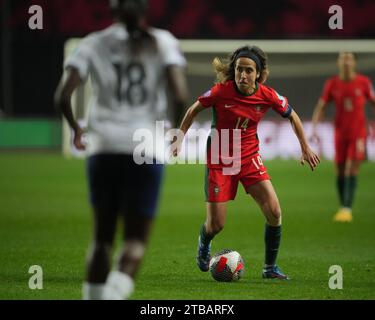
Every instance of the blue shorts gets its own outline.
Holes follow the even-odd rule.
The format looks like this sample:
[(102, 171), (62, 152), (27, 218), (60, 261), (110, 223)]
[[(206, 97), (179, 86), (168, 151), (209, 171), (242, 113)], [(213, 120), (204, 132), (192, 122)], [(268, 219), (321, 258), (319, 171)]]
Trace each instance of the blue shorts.
[(87, 171), (91, 205), (100, 210), (126, 214), (137, 215), (141, 215), (152, 218), (156, 213), (159, 194), (163, 176), (164, 166), (160, 164), (147, 164), (137, 165), (134, 161), (132, 155), (122, 154), (98, 154), (89, 157), (87, 161)]

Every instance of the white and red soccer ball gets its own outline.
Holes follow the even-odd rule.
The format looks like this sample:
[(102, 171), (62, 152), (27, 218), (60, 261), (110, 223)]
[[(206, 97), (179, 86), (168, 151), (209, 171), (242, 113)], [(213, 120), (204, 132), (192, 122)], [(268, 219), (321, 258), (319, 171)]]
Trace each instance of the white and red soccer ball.
[(211, 259), (209, 266), (211, 275), (216, 281), (225, 282), (237, 281), (242, 277), (245, 271), (244, 262), (240, 254), (236, 251), (228, 249), (225, 249), (215, 254)]

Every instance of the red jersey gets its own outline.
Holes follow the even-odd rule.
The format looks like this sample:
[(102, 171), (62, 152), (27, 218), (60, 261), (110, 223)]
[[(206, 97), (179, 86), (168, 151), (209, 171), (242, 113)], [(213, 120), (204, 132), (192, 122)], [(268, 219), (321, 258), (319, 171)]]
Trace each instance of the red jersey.
[(366, 136), (366, 121), (364, 108), (367, 99), (375, 100), (375, 93), (369, 78), (358, 73), (353, 80), (347, 81), (343, 81), (337, 76), (332, 77), (326, 81), (321, 98), (325, 103), (327, 103), (333, 100), (336, 106), (335, 129), (337, 134), (348, 137), (362, 136)]
[(217, 84), (204, 94), (197, 99), (205, 108), (212, 107), (213, 115), (212, 124), (211, 128), (215, 128), (219, 134), (219, 164), (215, 164), (211, 159), (211, 145), (212, 131), (208, 142), (207, 155), (207, 165), (211, 168), (225, 166), (226, 161), (222, 161), (226, 155), (221, 153), (221, 138), (220, 132), (224, 129), (229, 129), (229, 152), (225, 154), (233, 155), (233, 133), (234, 129), (239, 129), (241, 133), (241, 148), (240, 150), (241, 162), (248, 160), (250, 156), (258, 152), (259, 148), (259, 142), (257, 134), (257, 125), (267, 111), (271, 108), (284, 117), (288, 117), (292, 110), (288, 103), (287, 98), (280, 95), (273, 89), (261, 84), (257, 84), (257, 89), (252, 95), (245, 95), (238, 90), (235, 82), (230, 80), (222, 84)]

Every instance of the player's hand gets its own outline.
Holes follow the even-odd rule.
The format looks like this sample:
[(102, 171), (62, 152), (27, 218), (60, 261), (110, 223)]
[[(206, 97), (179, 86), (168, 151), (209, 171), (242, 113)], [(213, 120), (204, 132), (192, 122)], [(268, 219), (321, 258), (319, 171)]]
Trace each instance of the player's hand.
[(301, 163), (303, 166), (306, 160), (307, 164), (308, 163), (311, 169), (312, 170), (313, 170), (317, 167), (320, 162), (320, 160), (319, 156), (312, 151), (308, 146), (307, 148), (302, 150)]
[(182, 130), (178, 129), (176, 129), (173, 135), (173, 138), (170, 144), (170, 152), (171, 156), (176, 157), (179, 153), (181, 149), (182, 144), (184, 137), (184, 133)]
[(86, 148), (85, 144), (83, 142), (83, 136), (84, 132), (82, 128), (78, 126), (74, 131), (73, 143), (75, 147), (79, 150), (85, 150)]
[(171, 148), (171, 155), (176, 158), (179, 153), (181, 148), (181, 144), (179, 143), (178, 138), (177, 136), (174, 136), (172, 141), (171, 142), (170, 146)]

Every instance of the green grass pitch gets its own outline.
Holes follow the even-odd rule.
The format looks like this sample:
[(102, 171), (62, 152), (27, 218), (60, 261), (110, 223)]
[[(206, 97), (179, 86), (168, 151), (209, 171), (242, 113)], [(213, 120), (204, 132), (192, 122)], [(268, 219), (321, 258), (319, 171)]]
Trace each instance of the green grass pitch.
[[(292, 279), (287, 282), (261, 280), (264, 251), (263, 238), (264, 218), (252, 199), (239, 187), (236, 200), (229, 203), (227, 221), (224, 231), (214, 239), (213, 252), (229, 247), (240, 252), (245, 260), (246, 274), (240, 281), (235, 283), (219, 283), (214, 281), (209, 274), (200, 272), (195, 264), (196, 249), (198, 233), (205, 216), (204, 191), (204, 167), (200, 165), (180, 165), (167, 167), (159, 211), (145, 259), (138, 277), (133, 299), (375, 299), (375, 203), (374, 194), (375, 166), (373, 162), (362, 165), (354, 207), (354, 221), (349, 224), (332, 223), (332, 217), (338, 207), (334, 180), (333, 163), (325, 161), (314, 173), (294, 160), (285, 161), (274, 160), (265, 162), (283, 208), (283, 235), (278, 263)], [(52, 153), (0, 153), (0, 299), (80, 299), (86, 251), (91, 237), (92, 222), (87, 197), (84, 160), (66, 160), (61, 155)], [(40, 265), (43, 269), (43, 290), (32, 290), (28, 288), (29, 271), (31, 265)], [(343, 290), (331, 290), (328, 286), (330, 265), (340, 265), (343, 270)]]

